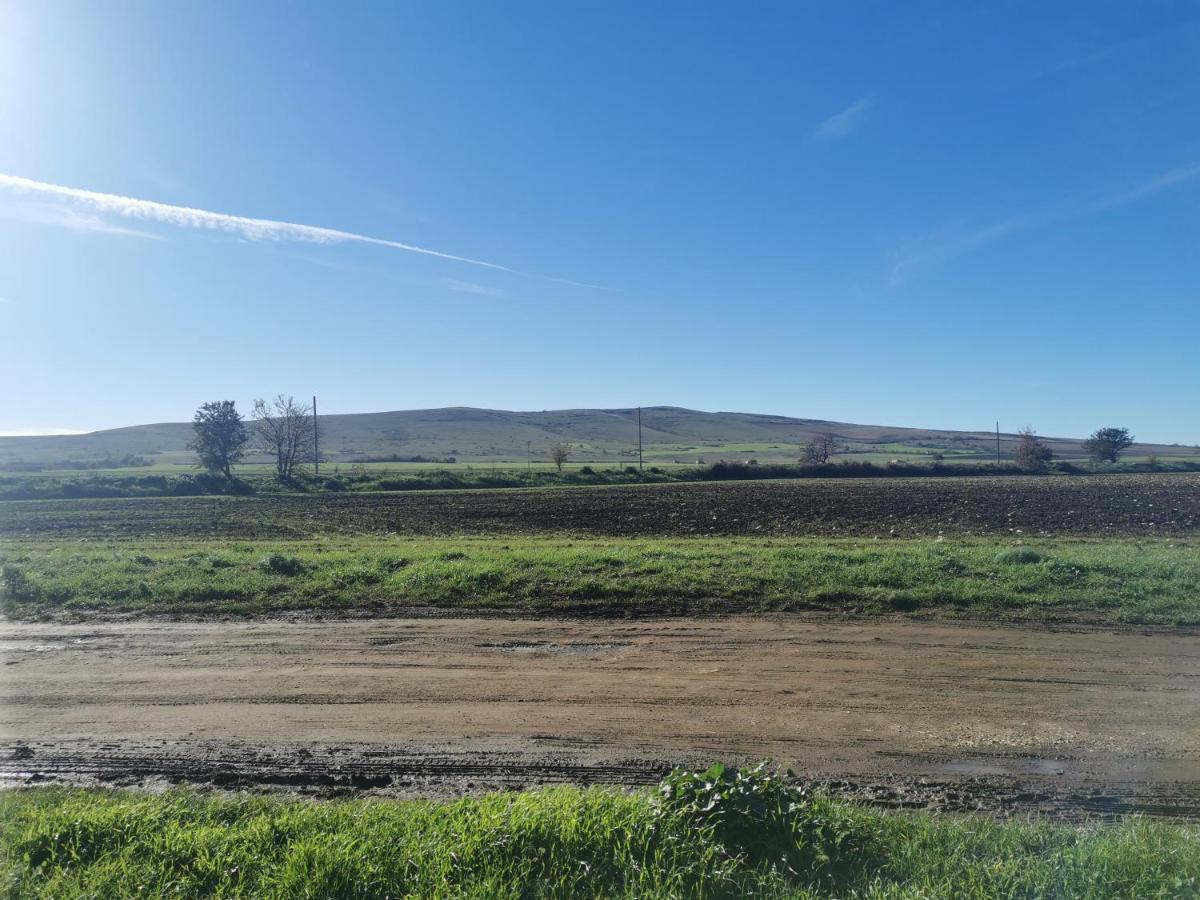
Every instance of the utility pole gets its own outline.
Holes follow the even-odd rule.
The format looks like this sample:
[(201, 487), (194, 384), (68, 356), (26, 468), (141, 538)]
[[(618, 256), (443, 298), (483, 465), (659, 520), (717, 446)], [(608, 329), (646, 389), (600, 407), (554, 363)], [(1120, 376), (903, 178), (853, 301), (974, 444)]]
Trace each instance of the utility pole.
[(527, 472), (531, 473), (531, 440), (527, 440)]
[(638, 443), (639, 465), (639, 472), (643, 467), (643, 452), (642, 429), (642, 424), (641, 407), (639, 406), (637, 411), (638, 431)]
[(1001, 460), (1000, 439), (1000, 434), (999, 423), (997, 420), (996, 425), (996, 462), (998, 466)]
[(319, 431), (317, 423), (317, 399), (315, 394), (312, 399), (312, 404), (314, 452), (314, 475), (319, 475)]

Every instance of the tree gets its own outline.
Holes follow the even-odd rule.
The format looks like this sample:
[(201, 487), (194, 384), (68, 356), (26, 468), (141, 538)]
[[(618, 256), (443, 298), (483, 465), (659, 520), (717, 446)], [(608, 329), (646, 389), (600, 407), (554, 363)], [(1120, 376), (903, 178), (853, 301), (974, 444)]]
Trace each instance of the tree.
[(1019, 431), (1017, 447), (1014, 454), (1015, 462), (1019, 468), (1032, 471), (1040, 471), (1045, 469), (1046, 463), (1053, 458), (1053, 452), (1051, 448), (1037, 437), (1034, 430), (1030, 425)]
[(551, 459), (556, 466), (557, 470), (561, 473), (564, 463), (568, 460), (570, 452), (568, 445), (559, 442), (552, 447), (550, 453)]
[(1100, 462), (1117, 462), (1122, 452), (1134, 443), (1134, 439), (1126, 428), (1114, 427), (1105, 427), (1097, 430), (1082, 444), (1083, 448), (1093, 460)]
[(281, 480), (290, 480), (299, 472), (302, 465), (312, 455), (317, 434), (315, 421), (310, 407), (299, 404), (293, 397), (279, 394), (269, 403), (262, 399), (255, 400), (253, 411), (255, 433), (260, 450), (274, 457), (277, 477)]
[(197, 410), (193, 419), (194, 437), (188, 447), (196, 452), (203, 467), (213, 474), (222, 474), (227, 480), (233, 481), (232, 466), (244, 457), (249, 436), (241, 415), (236, 409), (234, 400), (204, 402)]
[(836, 439), (832, 433), (827, 432), (815, 436), (804, 445), (801, 458), (802, 463), (809, 465), (822, 465), (827, 464), (832, 456), (837, 450)]

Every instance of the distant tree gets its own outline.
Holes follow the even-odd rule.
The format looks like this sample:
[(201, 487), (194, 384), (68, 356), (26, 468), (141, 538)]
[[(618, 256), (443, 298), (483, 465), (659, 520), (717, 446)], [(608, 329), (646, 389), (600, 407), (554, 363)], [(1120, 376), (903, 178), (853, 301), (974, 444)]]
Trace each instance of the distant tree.
[(1046, 465), (1053, 457), (1053, 452), (1051, 448), (1036, 436), (1035, 430), (1031, 426), (1027, 426), (1019, 432), (1018, 442), (1014, 455), (1015, 462), (1019, 468), (1031, 471), (1040, 471), (1045, 469)]
[(807, 465), (823, 465), (829, 462), (831, 458), (837, 450), (836, 440), (833, 434), (829, 432), (825, 432), (814, 437), (805, 444), (802, 451), (801, 462)]
[(282, 480), (290, 479), (300, 472), (304, 462), (312, 456), (316, 437), (316, 426), (311, 407), (298, 403), (293, 397), (280, 394), (269, 402), (262, 399), (255, 400), (252, 414), (254, 419), (253, 425), (259, 448), (274, 457), (277, 477)]
[(1105, 427), (1097, 430), (1089, 438), (1083, 442), (1083, 448), (1093, 460), (1101, 462), (1117, 462), (1122, 452), (1134, 443), (1134, 439), (1126, 428), (1114, 427)]
[(233, 480), (232, 467), (244, 457), (249, 436), (241, 415), (237, 410), (234, 401), (224, 400), (206, 402), (197, 409), (193, 421), (194, 437), (188, 446), (196, 452), (203, 467), (213, 474), (221, 474), (228, 480)]
[(561, 472), (564, 464), (569, 459), (570, 451), (568, 445), (561, 443), (557, 443), (551, 448), (550, 455), (552, 461), (556, 466), (557, 470)]

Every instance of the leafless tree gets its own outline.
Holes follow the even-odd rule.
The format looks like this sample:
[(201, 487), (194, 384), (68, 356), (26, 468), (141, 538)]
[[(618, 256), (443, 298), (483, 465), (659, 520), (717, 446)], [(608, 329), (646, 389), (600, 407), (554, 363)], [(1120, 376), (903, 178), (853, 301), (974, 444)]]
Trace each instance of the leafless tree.
[(1030, 425), (1020, 430), (1017, 446), (1014, 453), (1015, 462), (1019, 468), (1031, 471), (1040, 471), (1046, 469), (1046, 463), (1053, 458), (1053, 452), (1051, 448), (1036, 436), (1034, 429)]
[(836, 438), (831, 432), (825, 432), (814, 437), (805, 444), (802, 451), (801, 462), (807, 465), (823, 465), (829, 462), (831, 458), (837, 450)]
[(310, 407), (299, 403), (291, 396), (280, 394), (268, 402), (262, 399), (255, 400), (252, 415), (254, 420), (253, 425), (259, 449), (274, 457), (277, 476), (281, 481), (290, 479), (300, 472), (303, 465), (313, 456), (314, 442), (317, 437), (315, 421)]
[(554, 463), (558, 471), (561, 472), (564, 464), (569, 458), (570, 451), (568, 445), (562, 443), (558, 443), (553, 446), (550, 451), (551, 459)]

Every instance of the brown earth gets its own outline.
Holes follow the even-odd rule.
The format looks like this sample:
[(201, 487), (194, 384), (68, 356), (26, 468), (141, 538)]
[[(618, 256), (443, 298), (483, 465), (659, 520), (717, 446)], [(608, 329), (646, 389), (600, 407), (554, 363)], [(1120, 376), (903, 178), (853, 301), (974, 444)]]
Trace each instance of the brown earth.
[(479, 619), (279, 620), (248, 622), (140, 622), (80, 625), (4, 623), (0, 636), (0, 772), (7, 785), (50, 781), (152, 787), (182, 782), (241, 788), (272, 787), (322, 794), (440, 795), (553, 782), (639, 784), (655, 781), (670, 765), (769, 758), (841, 793), (889, 804), (1006, 812), (1037, 810), (1071, 817), (1128, 811), (1200, 818), (1200, 642), (1186, 634), (819, 621), (795, 617), (612, 622)]
[(948, 534), (1172, 535), (1200, 530), (1200, 474), (856, 479), (812, 479), (536, 489), (508, 489), (226, 497), (184, 497), (0, 502), (0, 535), (19, 539), (184, 537), (283, 538), (333, 534), (395, 534), (418, 535), (539, 533), (603, 535), (871, 535), (920, 536)]

